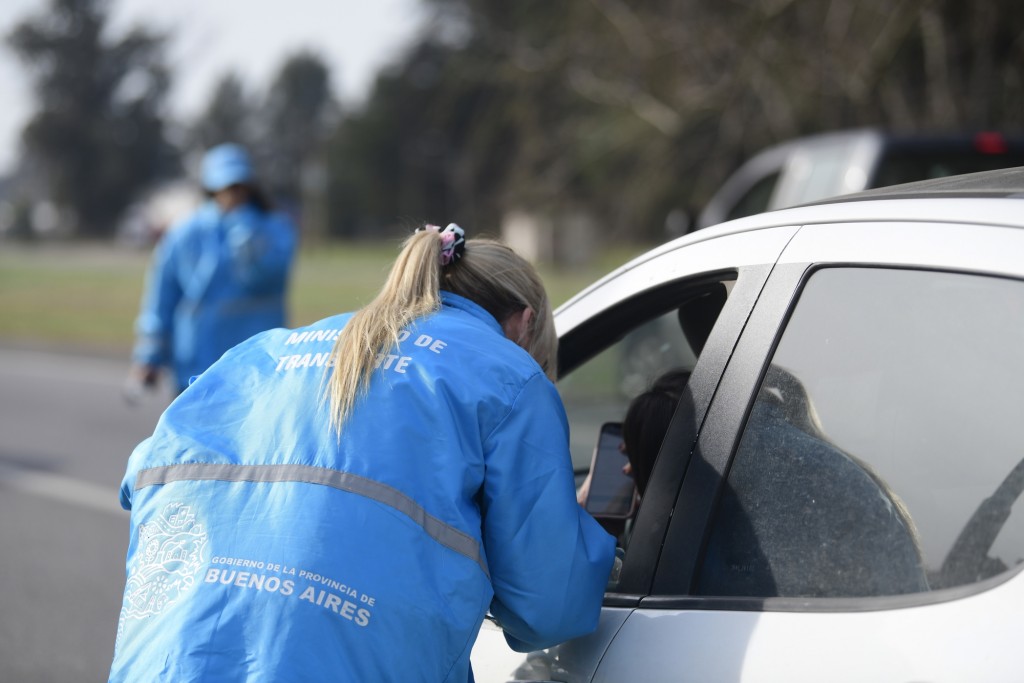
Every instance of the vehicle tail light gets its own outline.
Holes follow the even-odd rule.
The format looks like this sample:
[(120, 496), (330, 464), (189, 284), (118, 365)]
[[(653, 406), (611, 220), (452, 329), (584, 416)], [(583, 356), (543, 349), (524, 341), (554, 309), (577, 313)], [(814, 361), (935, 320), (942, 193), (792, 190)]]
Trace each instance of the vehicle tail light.
[(979, 152), (985, 154), (1004, 154), (1008, 152), (1008, 146), (1006, 141), (1001, 134), (993, 132), (983, 132), (976, 135), (974, 141), (975, 149)]

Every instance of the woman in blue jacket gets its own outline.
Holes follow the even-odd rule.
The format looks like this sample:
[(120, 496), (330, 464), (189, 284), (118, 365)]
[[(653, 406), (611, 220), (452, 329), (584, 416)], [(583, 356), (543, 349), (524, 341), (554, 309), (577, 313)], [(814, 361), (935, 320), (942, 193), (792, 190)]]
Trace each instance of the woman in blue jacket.
[(296, 242), (295, 230), (287, 218), (271, 210), (254, 182), (253, 171), (248, 155), (242, 147), (228, 143), (209, 149), (202, 162), (202, 182), (210, 200), (164, 235), (154, 253), (136, 326), (137, 339), (133, 353), (133, 378), (145, 386), (155, 385), (162, 367), (170, 367), (179, 393), (193, 376), (201, 373), (231, 347), (258, 332), (284, 325), (286, 288)]
[(535, 269), (505, 246), (490, 240), (464, 241), (460, 227), (421, 229), (407, 241), (378, 297), (359, 312), (334, 316), (305, 328), (269, 330), (233, 348), (189, 386), (164, 413), (153, 435), (133, 452), (120, 498), (132, 515), (127, 578), (110, 681), (465, 681), (471, 678), (469, 654), (486, 612), (495, 616), (512, 648), (525, 653), (593, 631), (614, 557), (614, 541), (576, 503), (566, 417), (554, 384), (557, 343), (549, 301)]

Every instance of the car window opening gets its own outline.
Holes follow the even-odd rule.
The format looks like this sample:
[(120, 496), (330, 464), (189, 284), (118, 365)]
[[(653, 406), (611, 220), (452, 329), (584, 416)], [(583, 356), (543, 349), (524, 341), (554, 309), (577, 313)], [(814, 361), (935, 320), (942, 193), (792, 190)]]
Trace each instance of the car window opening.
[[(620, 546), (627, 547), (634, 517), (642, 500), (636, 478), (643, 482), (652, 469), (682, 389), (699, 358), (731, 291), (734, 280), (700, 284), (674, 293), (660, 308), (661, 314), (641, 320), (623, 321), (617, 338), (599, 353), (561, 379), (558, 386), (569, 417), (574, 466), (584, 505), (589, 491), (601, 489), (602, 505), (609, 505), (609, 492), (618, 484), (610, 479), (592, 482), (594, 476), (621, 478), (623, 467), (633, 480), (634, 504), (603, 514), (601, 508), (591, 501), (591, 512), (605, 528), (619, 539)], [(602, 456), (597, 445), (603, 424), (607, 433), (609, 423), (621, 424), (623, 444), (619, 459), (597, 465), (597, 457), (614, 458), (614, 449), (606, 447)], [(632, 420), (626, 420), (632, 407)], [(629, 331), (621, 334), (624, 325)]]

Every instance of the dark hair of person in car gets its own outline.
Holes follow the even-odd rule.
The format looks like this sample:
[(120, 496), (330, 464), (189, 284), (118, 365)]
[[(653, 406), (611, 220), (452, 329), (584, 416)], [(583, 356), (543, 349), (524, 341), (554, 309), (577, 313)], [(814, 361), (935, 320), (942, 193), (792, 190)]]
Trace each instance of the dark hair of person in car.
[(679, 368), (666, 371), (654, 381), (648, 389), (634, 398), (628, 407), (623, 423), (623, 442), (638, 491), (642, 497), (650, 477), (652, 469), (668, 427), (690, 375), (689, 371)]

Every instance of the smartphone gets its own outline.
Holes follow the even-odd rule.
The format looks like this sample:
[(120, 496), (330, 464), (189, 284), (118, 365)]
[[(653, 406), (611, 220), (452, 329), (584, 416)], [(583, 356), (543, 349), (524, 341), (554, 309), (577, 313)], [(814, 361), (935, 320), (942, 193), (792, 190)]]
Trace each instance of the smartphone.
[(585, 509), (595, 517), (610, 519), (626, 519), (633, 515), (637, 502), (637, 494), (633, 478), (622, 470), (628, 463), (628, 459), (622, 448), (622, 423), (605, 423), (602, 427), (591, 465), (591, 481)]

